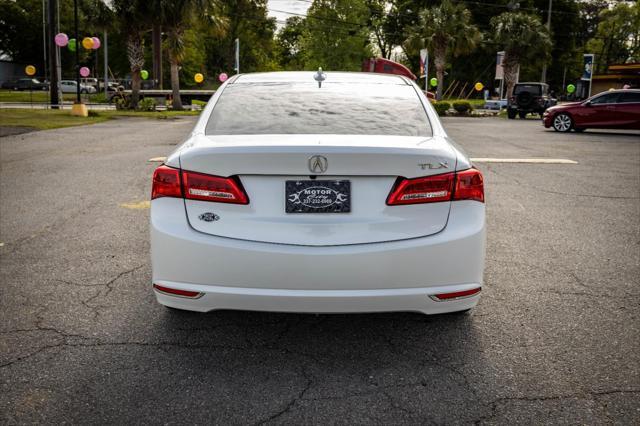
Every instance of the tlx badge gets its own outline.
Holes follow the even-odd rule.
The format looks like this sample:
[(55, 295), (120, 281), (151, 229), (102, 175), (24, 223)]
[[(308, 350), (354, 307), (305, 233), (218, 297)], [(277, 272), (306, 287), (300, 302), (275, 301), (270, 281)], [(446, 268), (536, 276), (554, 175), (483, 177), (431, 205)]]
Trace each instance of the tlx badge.
[(441, 161), (443, 162), (429, 163), (418, 163), (418, 165), (422, 170), (431, 169), (437, 169), (448, 168), (448, 162), (446, 161)]

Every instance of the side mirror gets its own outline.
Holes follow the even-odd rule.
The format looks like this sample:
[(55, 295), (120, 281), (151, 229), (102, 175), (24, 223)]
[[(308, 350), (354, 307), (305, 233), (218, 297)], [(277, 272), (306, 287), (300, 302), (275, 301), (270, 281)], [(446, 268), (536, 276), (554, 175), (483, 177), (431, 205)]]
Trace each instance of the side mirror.
[(591, 105), (591, 100), (588, 100), (584, 102), (583, 105), (586, 106), (590, 107), (592, 104)]

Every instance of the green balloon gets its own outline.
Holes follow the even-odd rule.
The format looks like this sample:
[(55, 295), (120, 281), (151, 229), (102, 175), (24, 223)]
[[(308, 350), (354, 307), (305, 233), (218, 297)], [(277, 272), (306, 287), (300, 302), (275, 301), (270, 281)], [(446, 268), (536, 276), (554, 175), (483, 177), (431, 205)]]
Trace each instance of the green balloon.
[(149, 76), (149, 74), (147, 70), (141, 70), (140, 74), (142, 79), (145, 80), (147, 80)]
[(575, 85), (571, 84), (569, 84), (566, 89), (569, 94), (574, 93), (576, 89)]
[(430, 85), (433, 87), (437, 86), (438, 82), (437, 77), (436, 79), (435, 77), (430, 79)]
[(77, 45), (76, 43), (76, 39), (72, 38), (68, 40), (68, 46), (67, 44), (68, 49), (72, 52), (75, 52), (76, 50)]

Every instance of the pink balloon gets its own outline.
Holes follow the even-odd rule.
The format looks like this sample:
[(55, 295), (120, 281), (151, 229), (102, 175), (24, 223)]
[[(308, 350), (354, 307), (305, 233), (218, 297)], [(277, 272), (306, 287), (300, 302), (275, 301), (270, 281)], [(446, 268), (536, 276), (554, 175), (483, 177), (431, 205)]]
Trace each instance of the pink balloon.
[(63, 47), (68, 45), (69, 40), (68, 36), (64, 33), (59, 33), (54, 37), (55, 43), (58, 47)]
[(224, 82), (228, 79), (228, 75), (225, 73), (221, 73), (219, 76), (219, 80), (222, 82)]
[(90, 71), (88, 67), (81, 67), (80, 70), (80, 75), (83, 77), (88, 77), (90, 75)]
[(92, 37), (93, 43), (93, 49), (98, 49), (101, 45), (100, 39), (97, 37)]

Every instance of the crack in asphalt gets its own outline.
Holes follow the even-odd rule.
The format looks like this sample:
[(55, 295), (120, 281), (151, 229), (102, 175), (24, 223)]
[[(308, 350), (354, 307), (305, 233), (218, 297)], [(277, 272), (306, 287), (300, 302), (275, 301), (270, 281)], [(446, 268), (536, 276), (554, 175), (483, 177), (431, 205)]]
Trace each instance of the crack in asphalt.
[(517, 264), (544, 271), (547, 274), (552, 275), (559, 272), (559, 268), (563, 270), (561, 273), (569, 277), (579, 286), (590, 291), (585, 292), (567, 291), (556, 289), (550, 289), (540, 288), (535, 291), (539, 292), (563, 295), (570, 295), (583, 296), (597, 298), (605, 298), (619, 300), (625, 297), (631, 298), (638, 297), (638, 295), (632, 293), (624, 292), (620, 295), (614, 295), (607, 292), (596, 291), (595, 289), (585, 283), (576, 273), (561, 265), (555, 265), (558, 269), (552, 270), (544, 267), (540, 265), (536, 265), (525, 262), (512, 260), (504, 260), (492, 258), (485, 258), (489, 262), (494, 262), (506, 264)]
[(508, 397), (500, 398), (486, 404), (490, 406), (490, 413), (477, 419), (473, 422), (476, 426), (495, 418), (497, 415), (498, 406), (510, 403), (516, 401), (536, 402), (555, 401), (559, 401), (569, 399), (590, 399), (594, 401), (599, 397), (616, 394), (624, 393), (632, 393), (630, 394), (640, 393), (640, 389), (611, 389), (613, 390), (601, 391), (591, 391), (579, 393), (561, 395), (543, 396)]
[[(42, 236), (50, 230), (55, 227), (57, 228), (85, 213), (92, 208), (99, 204), (98, 202), (94, 202), (85, 206), (73, 214), (69, 214), (57, 221), (55, 221), (41, 228), (36, 232), (24, 237), (22, 237), (12, 241), (4, 241), (3, 247), (8, 248), (12, 247), (14, 248), (26, 242)], [(9, 250), (4, 254), (10, 254), (15, 252), (15, 250)]]
[(606, 199), (638, 200), (640, 197), (618, 196), (611, 196), (595, 194), (584, 194), (567, 192), (557, 191), (541, 188), (537, 186), (521, 182), (520, 180), (514, 177), (508, 176), (500, 172), (501, 173), (496, 172), (492, 167), (485, 163), (486, 168), (490, 171), (496, 175), (509, 180), (516, 183), (517, 185), (526, 187), (540, 192), (558, 195), (595, 198)]
[(262, 425), (273, 421), (283, 416), (289, 412), (292, 411), (297, 402), (304, 399), (304, 395), (309, 391), (313, 384), (313, 380), (312, 379), (303, 366), (301, 370), (301, 375), (306, 379), (306, 383), (303, 389), (293, 398), (280, 410), (271, 415), (264, 419), (253, 424), (256, 425)]

